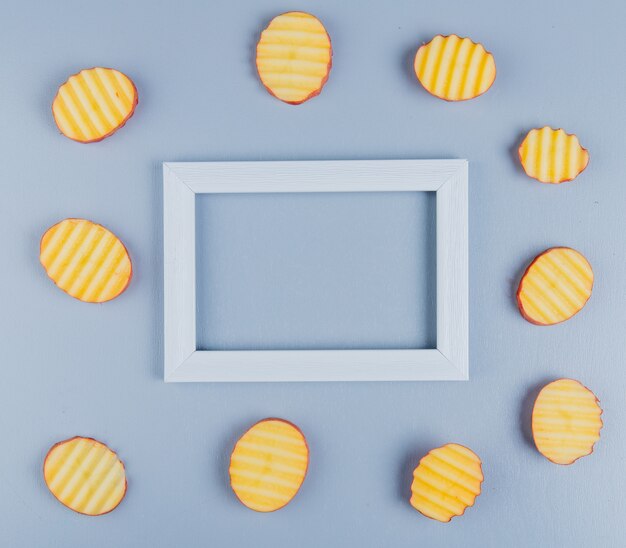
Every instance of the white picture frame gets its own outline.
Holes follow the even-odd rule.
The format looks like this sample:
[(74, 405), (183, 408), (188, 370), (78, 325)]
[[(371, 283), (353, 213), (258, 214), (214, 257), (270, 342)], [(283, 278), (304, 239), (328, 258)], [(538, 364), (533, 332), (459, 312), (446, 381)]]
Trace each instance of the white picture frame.
[[(468, 167), (467, 160), (450, 160), (299, 161), (277, 162), (206, 162), (164, 163), (164, 378), (165, 382), (282, 381), (401, 381), (468, 380)], [(431, 191), (436, 193), (436, 349), (207, 351), (198, 349), (196, 343), (196, 239), (195, 200), (196, 194), (215, 193), (350, 192), (392, 192), (397, 191)]]

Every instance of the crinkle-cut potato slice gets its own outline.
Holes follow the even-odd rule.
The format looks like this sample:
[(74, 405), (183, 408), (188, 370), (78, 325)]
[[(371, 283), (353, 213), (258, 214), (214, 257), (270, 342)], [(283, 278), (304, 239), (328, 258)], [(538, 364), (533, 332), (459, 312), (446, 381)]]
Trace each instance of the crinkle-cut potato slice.
[(594, 445), (600, 438), (600, 431), (603, 425), (601, 418), (602, 410), (594, 393), (577, 381), (569, 379), (560, 379), (546, 385), (540, 392), (535, 402), (532, 415), (532, 431), (537, 450), (553, 463), (565, 465), (571, 464), (578, 459), (592, 453)]
[(280, 509), (289, 503), (299, 490), (305, 478), (308, 466), (309, 452), (305, 437), (297, 427), (287, 421), (279, 419), (265, 419), (252, 426), (237, 442), (232, 453), (229, 470), (231, 486), (239, 500), (250, 509), (260, 512), (270, 512)]
[(132, 277), (132, 264), (126, 248), (114, 234), (101, 225), (82, 219), (69, 218), (57, 223), (46, 231), (41, 240), (40, 247), (40, 261), (49, 276), (58, 287), (73, 297), (85, 302), (98, 303), (108, 301), (116, 297), (126, 289)]
[(125, 496), (127, 485), (124, 465), (115, 452), (102, 443), (92, 438), (75, 437), (56, 444), (50, 449), (44, 461), (44, 479), (50, 491), (61, 503), (78, 513), (94, 516), (105, 514), (116, 508)]
[(421, 46), (417, 51), (414, 62), (414, 68), (417, 78), (427, 91), (435, 96), (448, 101), (461, 101), (474, 98), (486, 92), (492, 85), (496, 76), (496, 67), (493, 55), (485, 50), (484, 46), (479, 43), (474, 43), (470, 38), (462, 38), (456, 35), (445, 36), (437, 35), (428, 43)]
[(289, 104), (299, 104), (319, 94), (327, 81), (332, 64), (332, 50), (330, 38), (322, 23), (315, 16), (302, 12), (289, 12), (276, 16), (261, 34), (256, 51), (256, 66), (262, 83), (272, 95)]
[(54, 99), (52, 108), (55, 121), (60, 131), (69, 138), (82, 143), (97, 142), (112, 134), (124, 125), (133, 114), (138, 102), (137, 90), (132, 80), (119, 71), (108, 68), (96, 67), (90, 69), (86, 69), (70, 77), (59, 89)]
[(481, 462), (478, 456), (468, 448), (452, 443), (432, 450), (421, 459), (413, 474), (414, 478), (411, 487), (412, 494), (410, 502), (413, 507), (427, 517), (443, 522), (449, 522), (453, 517), (462, 515), (466, 509), (474, 504), (476, 497), (480, 494), (483, 477)]
[(568, 134), (562, 129), (553, 129), (547, 126), (540, 129), (532, 129), (525, 137), (518, 150), (520, 161), (527, 175), (544, 183), (557, 184), (575, 179), (587, 167), (589, 160), (589, 152), (581, 146), (577, 136)]
[(557, 247), (546, 250), (536, 257), (528, 267), (521, 279), (517, 293), (517, 300), (519, 309), (523, 317), (531, 323), (544, 326), (557, 324), (569, 319), (577, 313), (584, 307), (591, 295), (593, 286), (594, 276), (591, 266), (585, 257), (577, 251), (566, 247)]

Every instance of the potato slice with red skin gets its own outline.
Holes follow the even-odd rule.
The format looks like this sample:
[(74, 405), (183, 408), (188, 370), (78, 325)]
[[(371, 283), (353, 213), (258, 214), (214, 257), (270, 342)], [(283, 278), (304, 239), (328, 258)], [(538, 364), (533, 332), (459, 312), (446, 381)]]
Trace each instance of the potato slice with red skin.
[(566, 247), (555, 247), (547, 250), (536, 257), (527, 268), (521, 279), (517, 293), (517, 303), (522, 316), (531, 323), (544, 326), (557, 324), (567, 320), (579, 312), (585, 305), (591, 296), (594, 278), (591, 266), (584, 256), (577, 251)]
[(128, 253), (123, 243), (111, 232), (103, 226), (84, 219), (68, 218), (49, 228), (43, 236), (40, 245), (40, 261), (46, 272), (58, 287), (73, 297), (84, 302), (99, 303), (108, 301), (120, 295), (127, 287), (132, 277), (132, 264)]
[(583, 457), (592, 453), (595, 444), (599, 439), (603, 423), (601, 418), (602, 410), (594, 393), (579, 382), (571, 379), (559, 379), (543, 387), (534, 404), (532, 416), (532, 429), (534, 441), (539, 452), (555, 464), (568, 465)]
[(52, 108), (54, 119), (62, 134), (71, 139), (83, 143), (98, 142), (114, 133), (123, 126), (133, 114), (138, 103), (137, 89), (131, 79), (119, 71), (110, 68), (94, 67), (72, 75), (59, 89), (53, 101)]
[(553, 129), (546, 126), (540, 129), (532, 129), (526, 136), (519, 148), (518, 152), (520, 161), (527, 175), (544, 183), (557, 184), (573, 180), (587, 167), (589, 160), (589, 152), (581, 146), (577, 136), (568, 134), (562, 129)]
[(231, 487), (240, 501), (250, 509), (260, 512), (272, 512), (281, 508), (288, 504), (298, 492), (306, 476), (309, 459), (309, 452), (305, 437), (296, 426), (286, 420), (270, 418), (261, 421), (252, 426), (237, 442), (232, 452), (229, 472)]
[(322, 23), (313, 15), (302, 12), (288, 12), (275, 17), (261, 34), (256, 51), (256, 65), (260, 79), (270, 94), (287, 103), (295, 105), (300, 104), (319, 94), (328, 79), (332, 64), (332, 48), (330, 38)]
[(414, 472), (414, 478), (411, 487), (412, 495), (410, 501), (411, 505), (422, 514), (432, 519), (442, 522), (449, 522), (453, 517), (462, 515), (466, 509), (474, 504), (476, 498), (481, 492), (481, 485), (484, 478), (480, 459), (475, 453), (462, 445), (451, 443), (432, 450), (425, 456), (421, 460)]
[(417, 51), (414, 62), (414, 68), (417, 78), (427, 91), (436, 97), (449, 101), (462, 101), (472, 99), (484, 93), (492, 86), (496, 76), (496, 67), (493, 55), (486, 50), (482, 44), (474, 43), (470, 38), (462, 38), (454, 34), (449, 36), (437, 35), (429, 42), (421, 46)]
[(78, 513), (93, 516), (103, 515), (115, 509), (124, 498), (127, 488), (127, 483), (124, 465), (115, 452), (102, 443), (94, 439), (77, 436), (55, 444), (46, 455), (43, 467), (44, 477), (47, 487), (59, 502)]

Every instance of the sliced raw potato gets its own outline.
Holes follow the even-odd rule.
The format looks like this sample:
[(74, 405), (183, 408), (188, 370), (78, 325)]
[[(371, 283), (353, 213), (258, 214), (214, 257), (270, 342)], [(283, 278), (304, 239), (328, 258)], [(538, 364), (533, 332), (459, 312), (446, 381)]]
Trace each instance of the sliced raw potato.
[(582, 457), (592, 453), (594, 445), (600, 437), (600, 431), (603, 425), (601, 418), (602, 410), (594, 393), (577, 381), (569, 379), (561, 379), (550, 383), (541, 390), (534, 405), (532, 416), (532, 430), (535, 443), (539, 452), (552, 462), (558, 464), (570, 464)]
[(302, 12), (288, 12), (274, 18), (262, 33), (256, 49), (256, 65), (262, 83), (272, 95), (287, 103), (299, 104), (319, 94), (328, 78), (332, 63), (332, 51), (330, 38), (321, 22), (315, 16)]
[(410, 501), (412, 506), (427, 517), (443, 522), (448, 522), (455, 516), (462, 515), (468, 507), (473, 505), (476, 497), (480, 494), (483, 477), (481, 462), (478, 456), (466, 447), (456, 444), (448, 444), (432, 450), (421, 459), (413, 474), (414, 478), (411, 488), (412, 494)]
[(100, 225), (87, 220), (70, 218), (57, 223), (46, 231), (41, 240), (40, 247), (40, 261), (49, 276), (57, 286), (70, 295), (82, 301), (96, 303), (105, 302), (116, 297), (126, 289), (132, 276), (132, 266), (127, 250), (119, 239), (107, 229)]
[(455, 35), (445, 36), (437, 35), (430, 42), (421, 46), (417, 51), (414, 62), (414, 68), (417, 78), (428, 92), (442, 99), (450, 101), (460, 101), (474, 98), (486, 92), (494, 82), (496, 75), (496, 65), (492, 54), (486, 51), (483, 45)]
[(44, 479), (50, 491), (62, 504), (79, 513), (93, 516), (105, 514), (116, 508), (125, 496), (127, 484), (124, 466), (116, 453), (100, 442), (90, 438), (76, 437), (55, 444), (49, 451), (44, 462)]
[(55, 121), (60, 131), (69, 138), (80, 142), (87, 143), (99, 141), (112, 134), (125, 124), (133, 114), (138, 101), (137, 91), (133, 82), (124, 74), (114, 69), (97, 67), (84, 70), (70, 77), (59, 89), (54, 99), (52, 108)]
[(288, 504), (296, 494), (304, 480), (308, 468), (309, 452), (305, 437), (299, 429), (289, 422), (279, 419), (267, 419), (254, 424), (237, 442), (232, 453), (229, 472), (232, 489), (241, 502), (249, 508), (261, 512), (269, 512), (277, 510)]
[(583, 255), (573, 249), (565, 247), (555, 247), (547, 250), (536, 257), (529, 266), (522, 277), (517, 293), (518, 306), (523, 317), (530, 322), (539, 325), (553, 325), (569, 319), (584, 307), (591, 295), (594, 277), (592, 269), (589, 263)]
[(577, 135), (569, 135), (562, 129), (554, 129), (547, 127), (539, 129), (532, 129), (527, 135), (519, 147), (519, 155), (520, 161), (527, 175), (544, 183), (556, 184), (574, 179), (587, 167), (589, 160), (589, 152), (580, 145)]

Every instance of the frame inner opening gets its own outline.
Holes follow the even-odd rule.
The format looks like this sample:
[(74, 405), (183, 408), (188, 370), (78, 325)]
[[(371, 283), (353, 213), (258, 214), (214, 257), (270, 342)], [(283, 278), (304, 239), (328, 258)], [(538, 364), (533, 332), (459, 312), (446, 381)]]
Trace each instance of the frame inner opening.
[(202, 194), (196, 195), (196, 330), (198, 350), (338, 350), (361, 349), (423, 349), (436, 347), (436, 212), (434, 192), (322, 192), (314, 193)]

